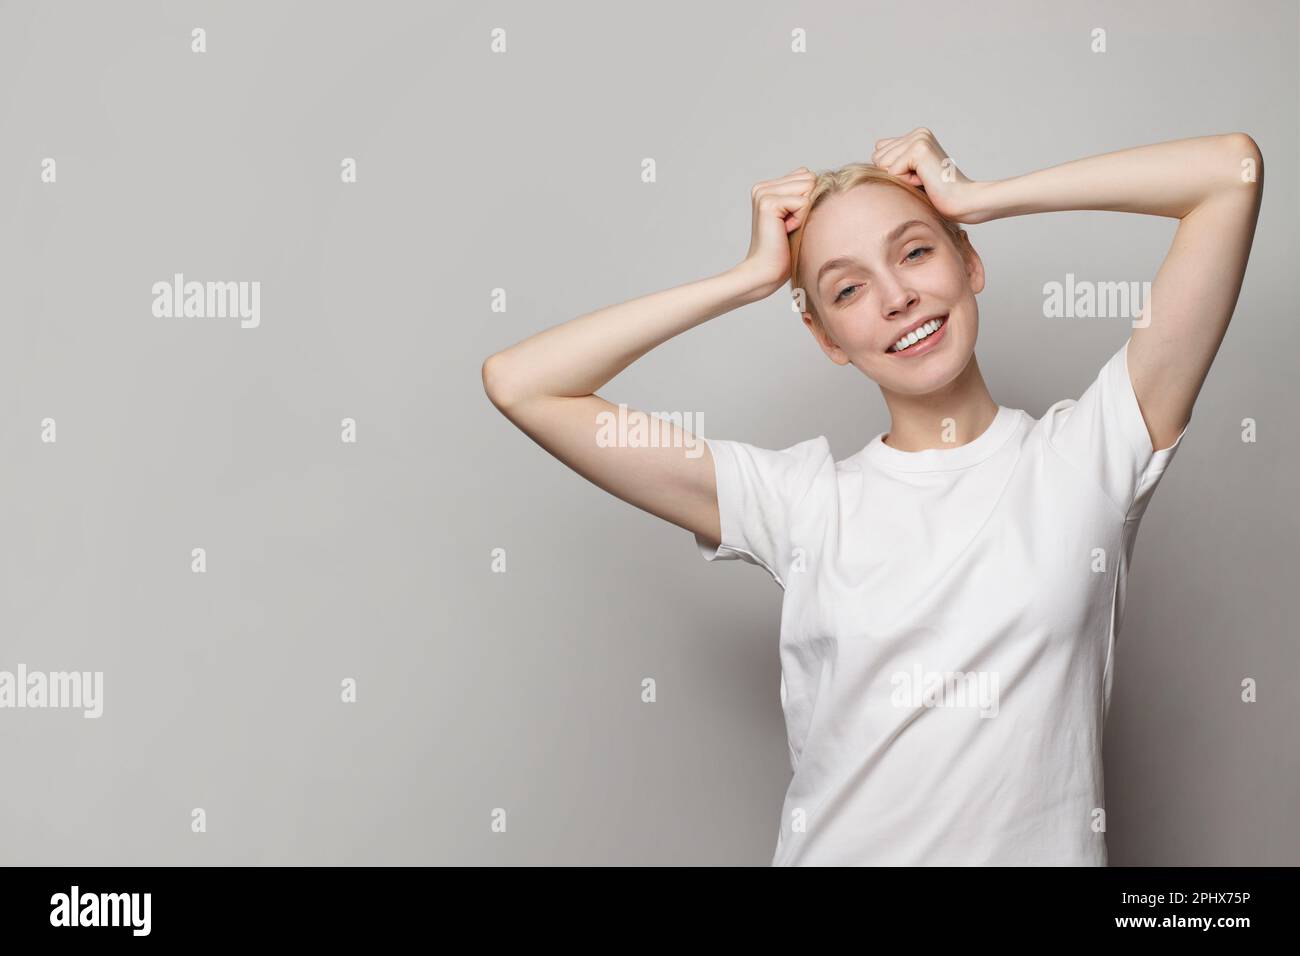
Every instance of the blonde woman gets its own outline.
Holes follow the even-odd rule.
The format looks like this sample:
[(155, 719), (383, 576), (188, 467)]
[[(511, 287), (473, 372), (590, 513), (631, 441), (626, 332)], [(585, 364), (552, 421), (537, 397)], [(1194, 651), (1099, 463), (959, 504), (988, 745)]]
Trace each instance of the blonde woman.
[[(1097, 155), (1000, 181), (972, 182), (957, 169), (928, 129), (878, 141), (870, 162), (816, 175), (804, 167), (753, 188), (749, 255), (727, 272), (594, 312), (539, 333), (488, 358), (482, 370), (487, 396), (510, 421), (570, 468), (612, 494), (693, 533), (704, 559), (742, 559), (764, 568), (784, 591), (780, 638), (781, 690), (792, 769), (772, 864), (1106, 865), (1102, 739), (1135, 534), (1150, 498), (1183, 439), (1196, 400), (1234, 312), (1253, 238), (1264, 178), (1256, 142), (1243, 133), (1191, 138)], [(596, 441), (601, 413), (619, 410), (594, 392), (650, 349), (710, 319), (770, 295), (788, 281), (812, 337), (833, 363), (852, 365), (881, 388), (891, 425), (848, 459), (835, 460), (824, 435), (778, 450), (702, 437), (707, 454), (686, 455), (694, 436), (679, 433), (654, 448)], [(961, 224), (1061, 210), (1115, 210), (1178, 219), (1176, 235), (1128, 337), (1079, 398), (1059, 400), (1038, 418), (995, 401), (975, 357), (985, 266)], [(1051, 342), (1048, 324), (1018, 346), (1017, 361), (1028, 363)]]

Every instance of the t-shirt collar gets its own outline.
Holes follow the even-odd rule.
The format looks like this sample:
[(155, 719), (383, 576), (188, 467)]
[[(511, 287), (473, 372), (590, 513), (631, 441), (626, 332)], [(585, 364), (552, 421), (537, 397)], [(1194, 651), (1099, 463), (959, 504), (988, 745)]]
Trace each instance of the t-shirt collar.
[(875, 436), (862, 453), (875, 464), (887, 470), (914, 472), (951, 470), (968, 467), (984, 460), (1004, 444), (1020, 420), (1023, 411), (999, 405), (994, 420), (978, 437), (968, 443), (951, 448), (926, 449), (919, 451), (904, 451), (891, 447), (883, 442), (886, 431)]

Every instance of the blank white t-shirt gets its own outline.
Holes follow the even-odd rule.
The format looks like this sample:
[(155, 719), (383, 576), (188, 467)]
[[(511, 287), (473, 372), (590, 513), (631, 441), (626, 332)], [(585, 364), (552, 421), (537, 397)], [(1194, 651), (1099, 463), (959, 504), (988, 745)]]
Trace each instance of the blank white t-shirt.
[(773, 865), (1106, 865), (1102, 738), (1135, 535), (1149, 499), (1187, 430), (1168, 448), (1154, 451), (1128, 375), (1126, 341), (1078, 400), (1059, 400), (1038, 421), (1024, 411), (1001, 406), (987, 431), (965, 445), (909, 453), (891, 447), (878, 434), (862, 451), (837, 463), (824, 435), (775, 451), (735, 441), (706, 438), (715, 463), (722, 543), (715, 551), (695, 538), (704, 559), (741, 559), (765, 568), (784, 591), (780, 627), (781, 694), (793, 774), (784, 802)]

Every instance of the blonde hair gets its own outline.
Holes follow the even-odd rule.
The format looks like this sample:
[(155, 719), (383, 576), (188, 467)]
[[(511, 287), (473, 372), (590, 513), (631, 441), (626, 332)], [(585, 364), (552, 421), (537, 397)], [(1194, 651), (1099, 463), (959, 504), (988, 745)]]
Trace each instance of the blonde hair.
[[(939, 214), (925, 192), (904, 179), (870, 163), (851, 163), (837, 169), (820, 172), (810, 194), (810, 203), (801, 224), (788, 235), (790, 250), (792, 296), (796, 296), (802, 285), (799, 257), (804, 231), (818, 205), (829, 196), (845, 192), (864, 183), (888, 185), (903, 189), (924, 203), (947, 232), (959, 252), (968, 241), (967, 233), (960, 225)], [(824, 326), (813, 304), (811, 294), (804, 288), (804, 311), (810, 314), (814, 323), (824, 331)]]

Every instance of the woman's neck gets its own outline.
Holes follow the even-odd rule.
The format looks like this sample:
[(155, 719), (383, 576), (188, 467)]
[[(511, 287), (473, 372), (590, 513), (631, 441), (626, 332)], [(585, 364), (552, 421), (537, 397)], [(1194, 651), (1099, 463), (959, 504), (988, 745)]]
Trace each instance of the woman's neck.
[(906, 452), (954, 448), (971, 442), (984, 433), (996, 417), (999, 406), (992, 398), (982, 377), (976, 358), (973, 352), (970, 360), (960, 375), (942, 389), (921, 395), (907, 395), (881, 389), (891, 417), (891, 428), (883, 440), (889, 447)]

